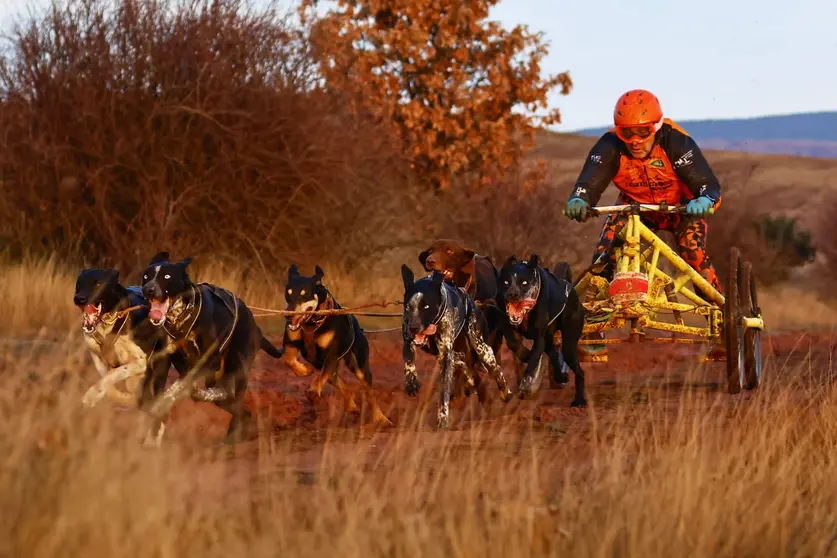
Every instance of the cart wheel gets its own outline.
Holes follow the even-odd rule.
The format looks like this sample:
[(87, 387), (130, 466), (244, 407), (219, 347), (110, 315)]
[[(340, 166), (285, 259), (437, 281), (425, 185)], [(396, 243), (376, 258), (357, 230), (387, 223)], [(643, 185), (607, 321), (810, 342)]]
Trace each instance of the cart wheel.
[(734, 247), (730, 249), (730, 259), (725, 296), (724, 313), (724, 327), (726, 346), (726, 361), (728, 388), (728, 393), (733, 394), (739, 393), (744, 384), (744, 376), (743, 327), (740, 321), (741, 313), (739, 289), (742, 273), (740, 251)]
[[(762, 373), (762, 356), (760, 340), (761, 330), (755, 329), (745, 329), (743, 339), (743, 348), (745, 379), (744, 388), (748, 390), (755, 390), (760, 384)], [(742, 309), (750, 317), (758, 317), (760, 313), (757, 298), (755, 279), (750, 262), (745, 262), (742, 267), (742, 279), (740, 296)]]

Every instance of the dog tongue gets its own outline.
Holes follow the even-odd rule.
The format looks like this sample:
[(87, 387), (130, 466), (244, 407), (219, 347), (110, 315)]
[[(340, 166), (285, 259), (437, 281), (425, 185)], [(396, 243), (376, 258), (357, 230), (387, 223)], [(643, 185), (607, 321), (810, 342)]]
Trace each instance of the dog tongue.
[(155, 321), (159, 321), (163, 319), (167, 310), (167, 302), (162, 302), (153, 301), (150, 303), (149, 318)]
[(88, 315), (94, 315), (98, 313), (98, 309), (96, 306), (92, 305), (85, 305), (83, 308), (83, 312)]
[(518, 316), (522, 316), (525, 312), (530, 310), (535, 306), (536, 300), (528, 298), (515, 303), (509, 303), (509, 310), (514, 314)]
[(426, 341), (426, 338), (435, 334), (437, 329), (435, 324), (431, 324), (422, 331), (414, 336), (414, 343), (421, 345)]

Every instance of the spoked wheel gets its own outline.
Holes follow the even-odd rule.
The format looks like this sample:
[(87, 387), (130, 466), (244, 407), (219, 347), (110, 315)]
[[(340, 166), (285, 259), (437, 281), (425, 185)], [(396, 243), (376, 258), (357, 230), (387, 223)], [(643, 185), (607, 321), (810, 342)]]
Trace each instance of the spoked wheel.
[(724, 306), (724, 327), (726, 346), (726, 361), (728, 388), (728, 393), (735, 394), (740, 392), (745, 383), (744, 364), (744, 328), (741, 322), (741, 308), (739, 290), (741, 284), (742, 270), (740, 251), (734, 247), (730, 249), (730, 256)]
[[(760, 385), (762, 374), (761, 329), (746, 328), (741, 342), (743, 346), (744, 370), (744, 388), (748, 390), (754, 390)], [(758, 304), (755, 279), (750, 262), (744, 262), (742, 266), (742, 278), (740, 294), (741, 307), (748, 317), (760, 317), (761, 312)]]

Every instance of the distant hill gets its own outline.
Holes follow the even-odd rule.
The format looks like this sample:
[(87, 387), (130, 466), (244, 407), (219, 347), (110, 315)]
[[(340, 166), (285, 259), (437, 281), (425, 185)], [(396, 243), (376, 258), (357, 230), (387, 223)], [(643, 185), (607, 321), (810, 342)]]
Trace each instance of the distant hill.
[[(831, 158), (837, 158), (837, 111), (830, 111), (734, 119), (685, 120), (677, 122), (689, 132), (700, 144), (702, 148), (744, 152), (782, 154)], [(573, 133), (589, 136), (598, 136), (608, 129), (603, 127), (578, 130)]]

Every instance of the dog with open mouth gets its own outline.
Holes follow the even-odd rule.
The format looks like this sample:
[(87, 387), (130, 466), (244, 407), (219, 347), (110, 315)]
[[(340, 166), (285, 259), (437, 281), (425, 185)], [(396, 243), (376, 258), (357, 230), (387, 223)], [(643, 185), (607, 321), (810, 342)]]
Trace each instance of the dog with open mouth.
[(420, 386), (415, 364), (417, 347), (436, 358), (441, 370), (440, 399), (437, 418), (439, 428), (447, 428), (449, 424), (449, 412), (455, 371), (464, 374), (468, 383), (476, 387), (481, 400), (484, 401), (484, 391), (480, 389), (481, 381), (478, 373), (472, 373), (477, 362), (483, 367), (496, 382), (502, 400), (506, 402), (513, 398), (492, 349), (486, 342), (488, 326), (483, 313), (465, 291), (445, 281), (443, 273), (433, 271), (431, 275), (416, 280), (412, 271), (408, 266), (402, 264), (402, 278), (404, 287), (402, 329), (403, 341), (402, 353), (405, 373), (405, 390), (411, 398), (418, 394)]
[[(251, 311), (243, 301), (230, 291), (209, 283), (192, 281), (188, 273), (189, 257), (177, 262), (170, 262), (168, 252), (160, 252), (151, 259), (142, 279), (142, 294), (149, 304), (148, 320), (164, 334), (164, 345), (153, 357), (163, 362), (144, 378), (139, 404), (152, 415), (151, 436), (161, 427), (171, 408), (184, 398), (213, 403), (230, 414), (231, 418), (224, 443), (234, 443), (241, 440), (252, 417), (243, 404), (254, 357), (260, 349), (276, 359), (281, 358), (284, 353), (265, 338)], [(165, 388), (169, 365), (174, 365), (180, 377), (169, 387)], [(158, 373), (163, 367), (166, 373)]]
[[(435, 271), (442, 273), (448, 282), (464, 290), (474, 301), (484, 314), (488, 325), (486, 340), (494, 352), (498, 365), (502, 365), (500, 349), (503, 341), (502, 327), (505, 317), (497, 301), (499, 270), (488, 256), (478, 254), (472, 249), (455, 240), (449, 239), (437, 239), (418, 255), (419, 262), (428, 273)], [(521, 364), (517, 359), (514, 364), (519, 367)]]
[[(511, 255), (500, 269), (499, 300), (509, 321), (505, 333), (506, 341), (512, 351), (522, 355), (520, 336), (532, 341), (532, 346), (524, 358), (527, 364), (526, 369), (519, 381), (518, 392), (522, 398), (533, 396), (539, 388), (542, 378), (542, 356), (547, 354), (554, 381), (559, 384), (567, 384), (569, 379), (562, 366), (564, 361), (575, 374), (575, 394), (571, 406), (586, 406), (583, 371), (578, 360), (578, 342), (582, 334), (584, 323), (584, 308), (571, 282), (540, 266), (538, 255), (532, 254), (529, 260), (520, 262)], [(567, 264), (557, 264), (555, 271), (561, 275), (569, 273)], [(561, 360), (555, 344), (555, 334), (561, 332)]]
[[(123, 286), (120, 282), (118, 269), (86, 268), (77, 277), (73, 299), (74, 305), (81, 310), (81, 327), (87, 349), (100, 376), (100, 380), (84, 393), (82, 401), (85, 406), (92, 407), (106, 397), (112, 402), (120, 406), (129, 408), (136, 407), (138, 401), (136, 388), (145, 374), (149, 356), (161, 338), (156, 329), (148, 321), (148, 304), (142, 296), (140, 288), (135, 286)], [(118, 388), (121, 383), (126, 390)]]
[[(286, 324), (283, 341), (284, 355), (283, 360), (297, 376), (309, 376), (316, 369), (319, 373), (312, 382), (306, 394), (312, 404), (321, 396), (325, 383), (330, 383), (337, 388), (344, 400), (346, 412), (350, 414), (360, 412), (353, 396), (337, 372), (341, 361), (353, 373), (364, 388), (367, 399), (372, 407), (372, 417), (375, 423), (381, 426), (392, 426), (391, 422), (379, 407), (372, 385), (368, 341), (356, 317), (350, 314), (303, 314), (289, 315)], [(324, 271), (317, 265), (313, 276), (301, 276), (297, 264), (292, 264), (289, 269), (285, 289), (286, 310), (290, 312), (312, 312), (326, 310), (340, 310), (341, 306), (323, 283)]]

